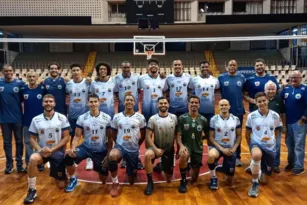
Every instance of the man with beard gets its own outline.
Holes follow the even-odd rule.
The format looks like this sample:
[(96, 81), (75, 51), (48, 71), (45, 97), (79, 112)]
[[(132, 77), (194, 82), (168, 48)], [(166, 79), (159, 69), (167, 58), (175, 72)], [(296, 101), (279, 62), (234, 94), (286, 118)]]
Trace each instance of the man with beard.
[[(27, 73), (27, 77), (28, 83), (22, 91), (23, 100), (24, 104), (23, 127), (24, 138), (24, 142), (26, 150), (25, 161), (27, 166), (28, 166), (30, 157), (33, 152), (33, 148), (31, 144), (30, 143), (30, 133), (28, 132), (32, 119), (36, 116), (40, 114), (44, 111), (42, 105), (42, 99), (45, 94), (45, 89), (43, 85), (39, 85), (38, 82), (38, 78), (37, 73), (33, 72), (35, 71), (31, 71)], [(42, 171), (44, 170), (44, 165), (40, 166), (39, 165), (39, 170)]]
[(200, 106), (200, 98), (196, 96), (191, 96), (189, 100), (188, 105), (189, 112), (180, 116), (178, 120), (177, 142), (180, 148), (179, 151), (179, 162), (181, 177), (180, 186), (178, 190), (181, 193), (187, 193), (187, 183), (186, 176), (187, 162), (189, 157), (191, 158), (191, 162), (192, 174), (191, 172), (192, 179), (192, 183), (196, 182), (198, 178), (200, 168), (203, 164), (202, 165), (203, 147), (203, 140), (202, 142), (203, 135), (203, 131), (208, 136), (209, 129), (208, 127), (208, 123), (207, 119), (199, 114), (198, 110)]
[(67, 179), (65, 169), (64, 157), (65, 147), (69, 140), (69, 133), (70, 127), (68, 119), (63, 115), (59, 113), (54, 110), (55, 106), (55, 100), (54, 96), (48, 94), (43, 97), (43, 103), (44, 113), (41, 114), (33, 118), (29, 129), (30, 135), (30, 140), (32, 147), (37, 151), (31, 155), (29, 164), (28, 169), (28, 192), (26, 197), (23, 203), (28, 204), (32, 203), (37, 196), (36, 186), (37, 166), (47, 162), (48, 160), (50, 163), (50, 176), (56, 179), (57, 186), (61, 189), (65, 187), (66, 179)]
[(159, 113), (154, 115), (150, 118), (147, 126), (146, 135), (146, 140), (148, 147), (145, 153), (145, 167), (147, 175), (148, 181), (146, 189), (144, 191), (144, 195), (151, 195), (154, 188), (154, 184), (152, 178), (152, 170), (153, 172), (152, 164), (156, 158), (161, 158), (161, 163), (162, 169), (165, 174), (166, 179), (169, 184), (173, 175), (174, 157), (174, 146), (175, 134), (177, 123), (177, 118), (175, 114), (168, 113), (169, 103), (165, 97), (159, 97), (157, 101), (158, 105)]
[(241, 128), (239, 118), (229, 113), (230, 105), (228, 101), (224, 99), (219, 101), (219, 107), (220, 113), (211, 118), (210, 125), (210, 132), (209, 139), (212, 145), (213, 145), (210, 149), (208, 156), (208, 166), (210, 170), (210, 175), (211, 177), (209, 187), (210, 189), (214, 190), (218, 189), (218, 180), (215, 172), (216, 164), (220, 157), (223, 157), (223, 168), (226, 175), (226, 182), (231, 185), (235, 171), (236, 157), (236, 151), (241, 141)]
[(46, 78), (43, 82), (43, 86), (44, 85), (46, 90), (46, 94), (50, 94), (54, 96), (56, 102), (55, 111), (60, 113), (66, 116), (67, 115), (66, 100), (66, 84), (64, 78), (63, 79), (60, 75), (60, 71), (61, 71), (59, 64), (55, 63), (51, 63), (48, 65), (50, 77)]
[(129, 185), (133, 185), (136, 178), (138, 165), (139, 152), (139, 148), (145, 138), (145, 133), (146, 121), (144, 116), (134, 111), (134, 107), (136, 102), (133, 95), (127, 94), (124, 99), (125, 108), (124, 112), (119, 113), (114, 116), (111, 126), (113, 130), (112, 133), (113, 139), (116, 143), (114, 148), (111, 151), (108, 158), (108, 167), (111, 173), (112, 179), (112, 186), (110, 190), (110, 196), (114, 197), (118, 196), (119, 192), (119, 183), (117, 175), (117, 163), (122, 159), (126, 160), (127, 164), (126, 172), (128, 176)]
[[(221, 74), (218, 78), (220, 84), (221, 96), (222, 99), (227, 99), (230, 104), (230, 108), (229, 112), (239, 118), (241, 131), (242, 131), (243, 117), (245, 113), (245, 110), (243, 104), (243, 86), (245, 82), (245, 77), (241, 74), (237, 73), (238, 65), (237, 67), (237, 63), (235, 60), (231, 60), (228, 62), (227, 71), (229, 72)], [(241, 166), (243, 165), (241, 161), (240, 162), (241, 156), (241, 144), (238, 145), (236, 156), (236, 166)]]
[(157, 99), (163, 95), (163, 94), (162, 90), (164, 86), (163, 81), (159, 76), (159, 61), (155, 59), (151, 58), (153, 59), (148, 60), (148, 70), (149, 70), (148, 74), (142, 76), (138, 82), (138, 88), (143, 90), (142, 111), (142, 113), (147, 121), (148, 121), (150, 117), (158, 113)]
[(258, 106), (258, 110), (252, 112), (248, 115), (246, 125), (246, 132), (245, 134), (247, 143), (250, 147), (251, 157), (252, 158), (250, 166), (252, 174), (252, 186), (247, 194), (251, 197), (257, 197), (259, 190), (259, 182), (258, 178), (260, 178), (260, 182), (267, 184), (268, 182), (268, 178), (272, 173), (272, 168), (274, 164), (274, 160), (276, 153), (276, 139), (278, 135), (281, 125), (279, 116), (275, 111), (269, 110), (268, 105), (268, 99), (265, 93), (260, 92), (255, 95), (256, 106)]
[(165, 84), (163, 91), (165, 96), (168, 95), (170, 99), (170, 105), (169, 112), (174, 114), (178, 117), (188, 111), (187, 105), (188, 95), (190, 90), (189, 90), (188, 86), (191, 80), (191, 76), (188, 74), (183, 72), (182, 70), (183, 68), (181, 60), (174, 60), (173, 62), (173, 66), (174, 74), (172, 74), (168, 75), (166, 79)]
[(266, 83), (270, 80), (274, 82), (277, 87), (277, 91), (280, 88), (276, 78), (265, 73), (265, 61), (262, 59), (256, 59), (255, 64), (255, 68), (256, 74), (246, 79), (246, 81), (244, 85), (244, 98), (248, 103), (249, 101), (249, 107), (250, 113), (253, 109), (253, 107), (256, 102), (254, 98), (257, 92), (264, 92), (264, 87)]
[(220, 85), (218, 80), (214, 76), (210, 75), (209, 62), (205, 60), (200, 62), (200, 68), (201, 72), (199, 76), (194, 77), (189, 85), (190, 89), (194, 90), (196, 97), (197, 95), (200, 99), (200, 105), (199, 114), (203, 115), (210, 123), (210, 119), (214, 116), (215, 110), (215, 89), (219, 89)]
[(111, 75), (112, 68), (109, 64), (105, 62), (101, 62), (96, 65), (95, 70), (96, 68), (97, 78), (91, 83), (90, 88), (90, 93), (98, 95), (100, 102), (99, 110), (107, 114), (112, 118), (113, 118), (114, 114), (114, 94), (115, 82), (112, 80)]
[[(99, 111), (99, 97), (95, 94), (90, 94), (88, 97), (88, 106), (90, 107), (90, 111), (87, 112), (78, 117), (77, 123), (76, 134), (73, 140), (71, 148), (65, 158), (65, 162), (68, 174), (70, 175), (70, 179), (69, 183), (65, 189), (65, 192), (73, 192), (78, 183), (77, 178), (75, 174), (76, 168), (73, 163), (79, 164), (83, 160), (87, 158), (91, 158), (94, 163), (94, 170), (99, 173), (100, 179), (104, 185), (108, 176), (107, 163), (107, 157), (113, 145), (113, 142), (111, 134), (111, 117), (103, 112)], [(79, 142), (83, 134), (84, 138), (83, 143), (79, 146)], [(106, 141), (108, 145), (106, 148)]]
[(284, 119), (286, 130), (285, 128), (286, 138), (286, 144), (288, 148), (288, 164), (285, 168), (285, 171), (292, 171), (292, 175), (299, 175), (304, 173), (305, 142), (306, 138), (307, 126), (306, 124), (307, 120), (307, 87), (301, 84), (302, 78), (302, 74), (298, 71), (294, 71), (290, 76), (290, 80), (291, 84), (284, 88), (280, 94), (281, 99), (284, 101), (285, 107), (285, 112)]
[(2, 131), (4, 148), (6, 159), (6, 163), (5, 174), (11, 174), (13, 170), (12, 144), (12, 135), (14, 131), (14, 135), (16, 144), (16, 154), (17, 172), (24, 172), (22, 157), (23, 153), (22, 117), (22, 105), (21, 107), (22, 98), (21, 91), (25, 86), (24, 82), (14, 78), (13, 76), (14, 72), (13, 68), (9, 65), (4, 65), (2, 72), (5, 78), (0, 78), (0, 122)]

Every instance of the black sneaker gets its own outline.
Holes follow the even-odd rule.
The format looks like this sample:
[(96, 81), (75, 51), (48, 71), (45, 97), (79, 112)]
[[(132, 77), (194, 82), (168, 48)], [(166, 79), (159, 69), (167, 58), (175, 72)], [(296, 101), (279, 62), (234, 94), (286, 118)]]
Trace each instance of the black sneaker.
[(293, 165), (289, 164), (283, 169), (287, 172), (289, 172), (294, 168)]
[(144, 168), (144, 167), (139, 157), (138, 161), (138, 165), (137, 166), (138, 170), (143, 170)]
[(151, 195), (154, 189), (154, 183), (152, 182), (148, 182), (145, 191), (144, 189), (144, 194), (147, 195)]
[(32, 189), (28, 189), (28, 192), (26, 198), (24, 200), (24, 204), (29, 204), (33, 203), (34, 199), (37, 197), (36, 190)]
[(280, 169), (279, 166), (273, 166), (273, 172), (276, 173), (280, 173)]
[(302, 174), (305, 173), (304, 169), (292, 169), (292, 173), (293, 175), (297, 175), (297, 176)]
[(12, 166), (6, 166), (5, 173), (6, 174), (11, 174), (13, 171), (14, 170)]
[(27, 173), (27, 170), (21, 166), (18, 166), (17, 169), (17, 173)]
[(180, 182), (180, 186), (178, 190), (180, 194), (181, 193), (186, 193), (187, 191), (187, 182), (182, 180)]
[(161, 173), (162, 171), (162, 166), (161, 162), (157, 163), (156, 165), (153, 169), (153, 171), (157, 173)]

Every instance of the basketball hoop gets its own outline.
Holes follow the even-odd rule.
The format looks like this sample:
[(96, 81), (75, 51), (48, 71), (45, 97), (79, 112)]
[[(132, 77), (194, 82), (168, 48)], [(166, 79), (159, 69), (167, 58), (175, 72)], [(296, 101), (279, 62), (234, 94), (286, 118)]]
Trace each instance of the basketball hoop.
[(153, 51), (149, 50), (145, 51), (145, 52), (147, 56), (147, 60), (151, 59), (152, 57)]

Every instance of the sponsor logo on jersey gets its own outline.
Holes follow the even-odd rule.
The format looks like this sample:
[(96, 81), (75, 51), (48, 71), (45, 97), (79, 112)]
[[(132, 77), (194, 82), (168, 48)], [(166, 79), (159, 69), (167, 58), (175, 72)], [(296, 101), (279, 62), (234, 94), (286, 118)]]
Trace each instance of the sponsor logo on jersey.
[(106, 98), (100, 98), (99, 101), (102, 102), (106, 101), (108, 99)]
[(243, 86), (242, 85), (241, 81), (237, 81), (237, 85), (239, 86)]
[(229, 81), (225, 81), (224, 84), (226, 86), (230, 85), (229, 84)]
[(296, 99), (300, 99), (301, 98), (301, 94), (296, 94), (295, 97)]
[(202, 126), (200, 125), (197, 126), (197, 131), (200, 131), (198, 132), (202, 131)]
[(181, 91), (177, 92), (174, 94), (178, 97), (182, 95), (183, 93), (184, 92), (179, 92)]
[(209, 96), (209, 93), (204, 92), (203, 94), (202, 92), (202, 97), (206, 97)]
[(28, 94), (24, 94), (24, 99), (28, 99), (29, 95)]
[(100, 138), (97, 136), (92, 136), (91, 139), (93, 141), (95, 141)]
[(262, 142), (266, 142), (270, 140), (270, 137), (266, 136), (264, 136), (261, 140)]
[(76, 103), (82, 102), (81, 101), (81, 99), (80, 98), (76, 98), (72, 101)]
[(62, 86), (60, 85), (56, 86), (59, 88), (57, 89), (62, 89)]
[(123, 140), (127, 141), (131, 139), (131, 136), (123, 136)]
[(184, 128), (185, 130), (189, 130), (189, 124), (184, 124)]
[(128, 91), (123, 94), (125, 95), (131, 95), (133, 93), (130, 91)]
[(46, 143), (47, 145), (51, 145), (55, 143), (55, 140), (48, 140)]
[(257, 80), (254, 84), (256, 85), (254, 86), (259, 86), (260, 84), (259, 80), (258, 82)]
[(222, 137), (221, 142), (226, 143), (230, 141), (230, 139), (228, 138), (223, 138)]
[(152, 94), (152, 98), (154, 98), (158, 97), (158, 95), (154, 93)]
[(19, 92), (19, 88), (18, 87), (14, 87), (13, 90), (15, 92)]
[(37, 99), (42, 99), (42, 95), (40, 94), (38, 94), (37, 97)]
[(0, 87), (0, 91), (1, 93), (4, 89), (4, 87)]

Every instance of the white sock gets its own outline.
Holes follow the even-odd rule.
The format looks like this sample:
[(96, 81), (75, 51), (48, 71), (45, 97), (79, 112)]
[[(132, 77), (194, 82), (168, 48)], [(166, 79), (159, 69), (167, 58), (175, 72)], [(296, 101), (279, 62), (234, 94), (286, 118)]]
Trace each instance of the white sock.
[(215, 170), (210, 170), (210, 174), (211, 178), (216, 178), (216, 170), (214, 169)]
[(74, 174), (69, 177), (72, 179), (76, 178), (75, 174)]
[(258, 177), (257, 179), (252, 179), (253, 184), (254, 182), (259, 183)]
[(36, 177), (30, 178), (28, 176), (28, 188), (31, 189), (36, 190)]
[(117, 175), (116, 177), (113, 178), (112, 176), (112, 182), (115, 183), (119, 183)]

